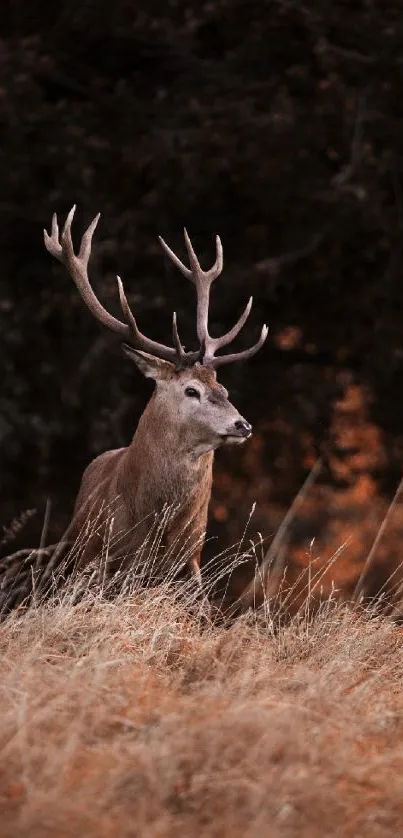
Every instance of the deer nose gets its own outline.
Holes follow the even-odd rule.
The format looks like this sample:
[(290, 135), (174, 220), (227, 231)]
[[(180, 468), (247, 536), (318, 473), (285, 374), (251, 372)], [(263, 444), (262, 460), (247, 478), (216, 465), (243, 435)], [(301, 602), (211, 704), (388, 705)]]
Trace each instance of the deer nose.
[(240, 419), (235, 422), (235, 429), (239, 432), (241, 437), (247, 437), (251, 435), (252, 429), (252, 425), (244, 419)]

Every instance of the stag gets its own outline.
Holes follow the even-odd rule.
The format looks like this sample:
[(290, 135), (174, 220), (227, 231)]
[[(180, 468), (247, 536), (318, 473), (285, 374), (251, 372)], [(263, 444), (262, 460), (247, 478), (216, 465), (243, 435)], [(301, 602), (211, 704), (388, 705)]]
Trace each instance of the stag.
[(216, 236), (216, 261), (209, 270), (203, 271), (185, 229), (184, 236), (190, 267), (186, 267), (160, 236), (160, 242), (165, 253), (184, 276), (194, 284), (197, 296), (197, 328), (198, 350), (186, 352), (178, 333), (176, 313), (173, 314), (173, 346), (166, 346), (144, 335), (140, 330), (128, 303), (121, 278), (117, 278), (122, 320), (116, 318), (105, 309), (93, 291), (87, 274), (93, 235), (100, 216), (96, 216), (83, 235), (78, 253), (74, 251), (71, 230), (75, 207), (69, 212), (60, 237), (57, 216), (53, 214), (51, 234), (44, 231), (45, 245), (50, 254), (63, 263), (87, 307), (96, 319), (123, 339), (122, 349), (144, 375), (154, 380), (156, 387), (139, 421), (131, 443), (126, 447), (105, 452), (92, 461), (84, 471), (71, 522), (64, 538), (73, 543), (84, 532), (89, 515), (98, 521), (97, 527), (88, 532), (80, 559), (80, 568), (99, 559), (107, 527), (109, 565), (113, 572), (118, 558), (121, 567), (135, 562), (152, 516), (161, 516), (168, 506), (172, 513), (167, 516), (162, 539), (163, 552), (173, 557), (186, 542), (186, 563), (203, 593), (200, 562), (212, 484), (212, 469), (215, 450), (224, 445), (242, 443), (251, 436), (252, 427), (229, 400), (227, 391), (216, 379), (216, 370), (222, 365), (251, 358), (263, 346), (268, 330), (264, 324), (258, 341), (251, 348), (227, 355), (215, 354), (234, 340), (247, 320), (253, 303), (251, 298), (237, 323), (222, 337), (211, 338), (208, 323), (210, 287), (223, 270), (223, 254), (220, 238)]

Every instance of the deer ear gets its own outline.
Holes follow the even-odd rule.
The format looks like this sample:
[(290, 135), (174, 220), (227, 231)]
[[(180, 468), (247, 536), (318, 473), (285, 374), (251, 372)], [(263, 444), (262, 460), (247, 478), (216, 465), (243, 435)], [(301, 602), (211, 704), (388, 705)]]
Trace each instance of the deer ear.
[(127, 344), (122, 344), (122, 348), (125, 354), (133, 361), (144, 376), (154, 379), (155, 381), (164, 380), (171, 376), (174, 369), (174, 365), (168, 361), (158, 358), (143, 351), (134, 348)]

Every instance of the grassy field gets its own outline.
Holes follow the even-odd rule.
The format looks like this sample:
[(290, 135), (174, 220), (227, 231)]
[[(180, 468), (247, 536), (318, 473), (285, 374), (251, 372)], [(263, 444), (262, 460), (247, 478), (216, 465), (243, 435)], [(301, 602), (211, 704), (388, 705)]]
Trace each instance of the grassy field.
[(75, 606), (69, 592), (55, 602), (31, 608), (20, 616), (15, 611), (0, 626), (0, 747), (0, 834), (3, 838), (51, 836), (55, 838), (123, 836), (194, 836), (239, 838), (265, 836), (395, 836), (403, 834), (403, 630), (382, 618), (361, 617), (346, 606), (326, 606), (314, 617), (303, 616), (277, 630), (268, 615), (242, 617), (228, 625), (206, 625), (177, 598), (173, 589), (159, 587), (109, 601), (99, 593), (89, 593)]

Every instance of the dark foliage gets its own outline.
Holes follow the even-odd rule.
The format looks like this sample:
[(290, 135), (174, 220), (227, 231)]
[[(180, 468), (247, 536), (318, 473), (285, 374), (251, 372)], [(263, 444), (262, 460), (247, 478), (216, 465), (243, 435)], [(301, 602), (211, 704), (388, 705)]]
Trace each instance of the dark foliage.
[[(0, 176), (0, 241), (2, 260), (0, 283), (0, 429), (3, 523), (30, 506), (43, 510), (47, 496), (54, 500), (49, 536), (61, 534), (83, 467), (98, 451), (127, 443), (149, 389), (121, 356), (118, 346), (94, 324), (62, 269), (44, 251), (41, 231), (55, 210), (62, 215), (77, 202), (76, 233), (100, 209), (103, 215), (92, 255), (92, 277), (102, 299), (116, 311), (116, 272), (124, 277), (131, 302), (144, 329), (163, 341), (169, 335), (171, 311), (176, 308), (184, 341), (191, 345), (194, 330), (192, 291), (163, 259), (156, 238), (159, 232), (178, 249), (185, 223), (206, 263), (212, 256), (212, 234), (218, 231), (223, 238), (226, 269), (213, 297), (212, 330), (224, 329), (238, 313), (247, 295), (255, 294), (254, 314), (243, 340), (251, 340), (263, 319), (272, 329), (266, 347), (252, 363), (223, 373), (234, 400), (257, 428), (253, 446), (218, 458), (213, 530), (225, 541), (239, 536), (252, 501), (259, 501), (257, 524), (267, 536), (279, 520), (319, 452), (325, 460), (321, 491), (348, 492), (365, 473), (383, 504), (394, 490), (403, 452), (403, 402), (400, 396), (403, 338), (402, 230), (403, 226), (403, 41), (400, 3), (342, 2), (283, 0), (228, 0), (190, 5), (182, 0), (114, 0), (19, 3), (11, 1), (3, 7), (0, 38)], [(358, 387), (364, 398), (367, 424), (377, 430), (377, 450), (369, 436), (354, 438), (354, 421), (342, 438), (334, 432), (335, 405), (349, 387)], [(295, 537), (300, 542), (322, 531), (324, 516), (317, 512)], [(40, 514), (32, 520), (40, 528)]]

